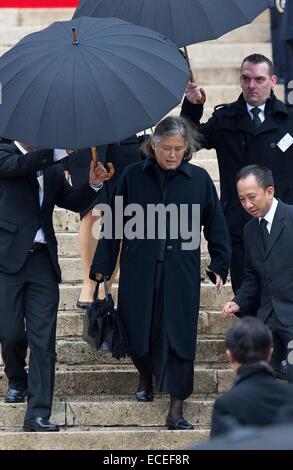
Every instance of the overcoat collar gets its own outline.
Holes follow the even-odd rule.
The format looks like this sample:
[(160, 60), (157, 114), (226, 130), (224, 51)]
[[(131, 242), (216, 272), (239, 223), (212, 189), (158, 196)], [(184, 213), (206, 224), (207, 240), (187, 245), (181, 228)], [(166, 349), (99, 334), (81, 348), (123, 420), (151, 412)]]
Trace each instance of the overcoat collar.
[[(152, 157), (148, 157), (144, 162), (143, 167), (143, 171), (146, 172), (150, 172), (154, 171), (157, 165), (156, 160)], [(182, 161), (180, 165), (176, 170), (182, 173), (186, 176), (190, 178), (192, 177), (192, 169), (190, 164), (185, 161)]]

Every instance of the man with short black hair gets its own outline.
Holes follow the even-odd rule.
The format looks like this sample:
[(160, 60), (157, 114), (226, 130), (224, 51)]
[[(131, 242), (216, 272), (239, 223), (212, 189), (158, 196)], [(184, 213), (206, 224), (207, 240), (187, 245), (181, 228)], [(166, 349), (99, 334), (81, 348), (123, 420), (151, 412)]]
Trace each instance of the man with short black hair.
[[(257, 311), (257, 317), (261, 320), (271, 329), (274, 339), (274, 344), (281, 344), (286, 355), (288, 344), (293, 338), (293, 246), (292, 242), (293, 234), (293, 206), (285, 204), (274, 197), (274, 183), (272, 172), (266, 168), (255, 165), (251, 165), (241, 169), (236, 178), (238, 196), (242, 207), (254, 218), (244, 227), (245, 267), (243, 281), (233, 300), (225, 304), (222, 313), (225, 318), (229, 317), (243, 309), (255, 315), (254, 307), (255, 299), (260, 296), (260, 306)], [(272, 359), (272, 365), (277, 371), (280, 367), (280, 357), (274, 352)], [(293, 364), (288, 364), (288, 381), (293, 382)]]
[(259, 320), (252, 317), (245, 317), (233, 325), (228, 331), (226, 337), (227, 355), (231, 365), (237, 372), (235, 383), (231, 390), (225, 393), (216, 400), (213, 410), (211, 428), (211, 438), (243, 426), (267, 426), (287, 419), (283, 414), (283, 409), (293, 409), (293, 385), (278, 383), (269, 364), (272, 352), (272, 335), (268, 327)]

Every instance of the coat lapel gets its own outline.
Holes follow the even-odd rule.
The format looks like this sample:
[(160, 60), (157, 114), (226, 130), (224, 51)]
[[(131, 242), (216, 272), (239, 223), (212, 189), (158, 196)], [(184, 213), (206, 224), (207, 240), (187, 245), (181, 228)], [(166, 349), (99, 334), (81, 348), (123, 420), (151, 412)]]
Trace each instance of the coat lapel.
[(285, 217), (285, 205), (280, 201), (279, 200), (277, 208), (273, 221), (271, 230), (265, 255), (266, 258), (269, 254), (274, 245), (277, 241), (280, 235), (284, 228), (284, 225), (283, 220)]

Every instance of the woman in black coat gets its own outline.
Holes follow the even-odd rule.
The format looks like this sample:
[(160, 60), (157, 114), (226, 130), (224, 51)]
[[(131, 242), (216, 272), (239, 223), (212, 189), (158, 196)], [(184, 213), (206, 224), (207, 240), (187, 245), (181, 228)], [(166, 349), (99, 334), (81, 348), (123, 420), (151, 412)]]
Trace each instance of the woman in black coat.
[[(98, 202), (102, 202), (107, 203), (111, 200), (111, 196), (119, 178), (125, 168), (130, 164), (141, 161), (141, 154), (139, 148), (139, 142), (135, 135), (118, 143), (97, 147), (99, 158), (103, 163), (107, 163), (111, 162), (114, 166), (115, 173), (113, 177), (105, 183), (96, 201), (89, 207), (80, 214), (79, 241), (79, 245), (82, 262), (83, 280), (83, 285), (79, 297), (76, 304), (78, 308), (86, 308), (92, 301), (94, 291), (96, 283), (89, 279), (89, 271), (96, 248), (99, 234), (93, 233), (93, 227), (98, 227), (99, 214), (91, 211)], [(78, 151), (67, 159), (67, 169), (70, 175), (73, 187), (81, 187), (88, 178), (90, 163), (92, 158), (91, 149), (84, 149)], [(113, 275), (113, 279), (115, 278), (116, 270)], [(112, 281), (109, 286), (111, 289)]]
[[(122, 209), (124, 215), (121, 235), (100, 239), (89, 275), (93, 279), (101, 279), (101, 274), (109, 278), (114, 270), (119, 251), (121, 238), (123, 237), (120, 266), (120, 277), (118, 299), (118, 316), (126, 330), (132, 359), (140, 374), (136, 398), (140, 401), (153, 401), (152, 378), (154, 374), (157, 390), (169, 393), (171, 397), (170, 408), (166, 423), (169, 429), (190, 429), (194, 427), (183, 418), (183, 401), (193, 392), (193, 378), (200, 291), (200, 229), (203, 225), (212, 261), (207, 269), (219, 292), (228, 272), (230, 256), (229, 236), (214, 185), (206, 171), (187, 162), (191, 157), (199, 136), (183, 118), (169, 117), (158, 123), (154, 135), (144, 144), (144, 151), (150, 156), (145, 161), (129, 166), (122, 175), (112, 200), (113, 221), (118, 220)], [(154, 208), (160, 209), (168, 207), (171, 212), (170, 218), (167, 214), (155, 221)], [(156, 225), (160, 233), (151, 234)], [(109, 232), (104, 220), (104, 233)], [(179, 223), (179, 231), (173, 229)]]

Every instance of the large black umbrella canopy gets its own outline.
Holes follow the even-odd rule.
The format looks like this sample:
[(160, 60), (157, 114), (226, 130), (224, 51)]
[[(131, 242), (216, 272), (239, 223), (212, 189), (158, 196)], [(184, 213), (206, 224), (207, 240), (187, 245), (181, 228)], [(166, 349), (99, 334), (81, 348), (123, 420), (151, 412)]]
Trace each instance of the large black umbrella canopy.
[[(188, 81), (188, 70), (185, 62), (175, 45), (157, 33), (116, 18), (79, 18), (71, 21), (54, 23), (46, 29), (26, 36), (14, 47), (0, 58), (0, 80), (2, 87), (2, 103), (0, 107), (0, 136), (15, 139), (39, 148), (82, 148), (116, 142), (128, 137), (134, 133), (153, 125), (178, 104)], [(76, 29), (78, 44), (73, 44), (72, 27)]]
[(249, 23), (269, 6), (269, 0), (80, 0), (77, 8), (74, 17), (84, 16), (99, 17), (117, 17), (152, 29), (159, 32), (171, 40), (179, 47), (186, 46), (195, 43), (215, 39), (232, 30)]

